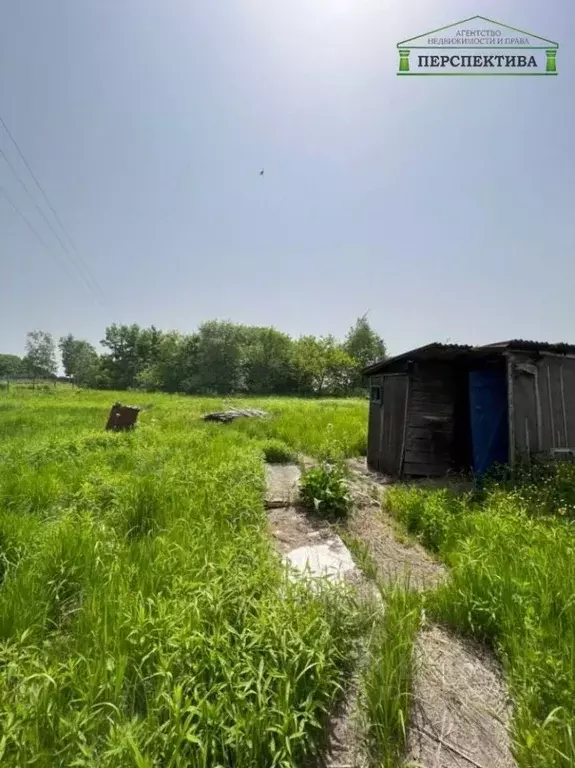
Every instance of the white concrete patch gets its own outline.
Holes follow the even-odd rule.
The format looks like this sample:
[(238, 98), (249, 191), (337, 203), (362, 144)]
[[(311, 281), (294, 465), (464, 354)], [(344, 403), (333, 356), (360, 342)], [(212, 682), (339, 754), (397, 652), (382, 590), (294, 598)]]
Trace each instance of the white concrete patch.
[(299, 483), (301, 472), (298, 466), (294, 465), (271, 465), (267, 464), (265, 468), (267, 485), (265, 501), (268, 509), (289, 506), (296, 501), (299, 493)]
[(300, 573), (316, 578), (328, 578), (336, 580), (342, 580), (345, 574), (357, 569), (349, 551), (340, 538), (333, 536), (326, 543), (301, 547), (291, 551), (286, 556), (287, 561)]

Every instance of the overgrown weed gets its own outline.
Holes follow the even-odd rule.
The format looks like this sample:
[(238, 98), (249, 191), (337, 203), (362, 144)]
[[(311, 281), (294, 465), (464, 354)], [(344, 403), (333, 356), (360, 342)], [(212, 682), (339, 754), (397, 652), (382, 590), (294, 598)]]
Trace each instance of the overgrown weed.
[(387, 496), (394, 514), (429, 547), (438, 553), (451, 568), (451, 579), (428, 597), (428, 608), (435, 617), (492, 646), (503, 662), (514, 701), (514, 745), (519, 765), (526, 768), (575, 765), (575, 747), (573, 736), (575, 725), (575, 529), (570, 519), (569, 505), (575, 496), (575, 475), (570, 465), (544, 469), (542, 477), (532, 475), (519, 482), (490, 482), (479, 494), (458, 497), (445, 491), (427, 491), (413, 487), (389, 488)]
[[(361, 630), (355, 603), (329, 586), (317, 592), (287, 581), (268, 540), (263, 502), (264, 475), (261, 452), (243, 428), (224, 430), (204, 425), (198, 417), (218, 400), (153, 396), (154, 411), (142, 413), (139, 428), (130, 435), (109, 435), (102, 432), (114, 393), (9, 392), (1, 396), (19, 407), (0, 410), (0, 721), (0, 761), (7, 766), (95, 765), (110, 768), (133, 766), (235, 766), (265, 768), (296, 765), (319, 748), (322, 724), (338, 696)], [(277, 420), (278, 434), (290, 447), (315, 453), (324, 439), (313, 430), (345, 412), (343, 437), (356, 440), (362, 407), (336, 405), (319, 415), (294, 403)], [(281, 401), (269, 405), (281, 412)]]
[(363, 677), (363, 687), (365, 699), (366, 732), (368, 753), (373, 766), (379, 768), (397, 768), (404, 755), (412, 707), (413, 663), (413, 649), (417, 632), (421, 626), (422, 616), (422, 599), (420, 594), (409, 589), (408, 585), (396, 584), (379, 587), (386, 607), (379, 620), (374, 623), (368, 647), (368, 658)]

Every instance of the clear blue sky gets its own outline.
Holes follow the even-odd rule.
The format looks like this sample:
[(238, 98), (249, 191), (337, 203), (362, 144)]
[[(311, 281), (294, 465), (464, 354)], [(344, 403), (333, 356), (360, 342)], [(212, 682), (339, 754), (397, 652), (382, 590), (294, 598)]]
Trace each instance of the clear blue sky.
[[(0, 6), (0, 111), (106, 297), (103, 307), (79, 278), (61, 268), (59, 245), (0, 157), (0, 184), (51, 246), (46, 252), (6, 202), (0, 198), (0, 352), (23, 353), (26, 332), (38, 327), (59, 336), (69, 331), (96, 344), (113, 321), (189, 331), (212, 317), (277, 327), (294, 335), (333, 333), (340, 337), (365, 310), (393, 353), (435, 340), (480, 343), (511, 337), (575, 341), (575, 9), (572, 1), (478, 0), (47, 0), (6, 0)], [(397, 78), (397, 42), (479, 13), (559, 42), (558, 77)], [(20, 160), (0, 128), (0, 144), (16, 166)]]

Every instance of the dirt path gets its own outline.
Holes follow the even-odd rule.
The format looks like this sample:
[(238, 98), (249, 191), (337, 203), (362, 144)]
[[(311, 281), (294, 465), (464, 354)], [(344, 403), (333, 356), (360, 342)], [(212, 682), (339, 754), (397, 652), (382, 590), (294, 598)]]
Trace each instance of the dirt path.
[[(415, 765), (420, 768), (515, 768), (508, 733), (510, 709), (501, 669), (487, 649), (436, 626), (427, 626), (420, 631), (415, 648), (412, 722), (408, 734), (405, 767)], [(369, 471), (364, 462), (352, 460), (347, 463), (351, 471), (350, 484), (353, 510), (346, 525), (348, 536), (364, 543), (377, 569), (378, 579), (385, 583), (398, 582), (413, 589), (431, 590), (449, 576), (447, 569), (418, 544), (399, 540), (396, 524), (383, 510), (381, 502), (386, 483), (385, 478)], [(297, 491), (300, 473), (296, 466), (267, 467), (267, 502), (270, 531), (279, 553), (298, 568), (304, 560), (317, 575), (328, 573), (335, 578), (350, 579), (357, 584), (362, 581), (361, 571), (350, 566), (351, 556), (330, 525), (309, 515), (297, 506)], [(346, 693), (329, 721), (326, 735), (327, 747), (319, 763), (314, 763), (313, 768), (363, 768), (367, 766), (359, 720), (359, 687), (357, 674), (348, 681)], [(304, 457), (302, 464), (305, 469), (314, 464), (313, 460)], [(332, 567), (326, 565), (333, 556)]]
[[(320, 577), (327, 576), (336, 580), (343, 579), (360, 589), (369, 587), (362, 573), (356, 566), (347, 548), (328, 523), (308, 514), (296, 504), (300, 469), (296, 466), (266, 465), (267, 486), (266, 499), (270, 534), (279, 554), (298, 571), (303, 572), (306, 568), (309, 575)], [(316, 759), (305, 768), (368, 768), (362, 748), (362, 738), (359, 726), (359, 677), (357, 672), (346, 681), (344, 693), (328, 720), (325, 736), (325, 747), (319, 760)]]
[(516, 764), (511, 754), (508, 729), (511, 711), (507, 697), (501, 669), (487, 650), (474, 642), (460, 638), (438, 627), (429, 627), (420, 633), (415, 650), (416, 673), (414, 691), (414, 706), (407, 748), (407, 764), (412, 763), (430, 768), (437, 766), (445, 768), (513, 768)]
[(309, 515), (297, 505), (300, 474), (300, 469), (295, 465), (266, 465), (266, 504), (270, 529), (276, 548), (283, 558), (291, 564), (295, 570), (313, 577), (327, 577), (333, 579), (357, 580), (363, 577), (346, 546), (330, 525)]
[(381, 497), (385, 487), (385, 480), (367, 470), (364, 463), (354, 460), (347, 463), (352, 472), (350, 488), (353, 504), (353, 511), (348, 520), (347, 527), (350, 534), (364, 542), (377, 565), (379, 577), (386, 583), (396, 582), (419, 590), (432, 588), (442, 581), (447, 575), (445, 567), (431, 556), (423, 547), (416, 543), (404, 543), (398, 540), (393, 520), (382, 511)]
[[(501, 669), (490, 652), (481, 646), (436, 626), (429, 626), (420, 631), (415, 647), (414, 660), (415, 669), (412, 719), (407, 742), (406, 766), (413, 765), (423, 768), (513, 768), (516, 764), (511, 754), (509, 734), (510, 707)], [(377, 567), (378, 575), (384, 582), (396, 580), (417, 589), (431, 589), (449, 576), (447, 569), (435, 560), (420, 545), (406, 545), (397, 540), (393, 521), (382, 511), (381, 498), (386, 484), (385, 479), (370, 472), (362, 461), (353, 460), (347, 463), (352, 473), (351, 494), (354, 501), (354, 511), (349, 520), (349, 533), (364, 542)]]

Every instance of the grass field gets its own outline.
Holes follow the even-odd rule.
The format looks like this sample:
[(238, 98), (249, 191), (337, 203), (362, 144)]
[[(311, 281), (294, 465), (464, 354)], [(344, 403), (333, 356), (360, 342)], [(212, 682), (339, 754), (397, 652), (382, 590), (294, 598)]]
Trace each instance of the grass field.
[[(575, 468), (565, 465), (515, 486), (491, 483), (484, 492), (465, 495), (400, 485), (387, 490), (387, 502), (398, 520), (450, 566), (451, 580), (420, 597), (399, 588), (385, 590), (386, 614), (371, 624), (348, 592), (326, 588), (313, 592), (287, 581), (270, 544), (263, 501), (265, 457), (297, 452), (318, 457), (334, 449), (347, 456), (364, 454), (368, 403), (358, 400), (241, 399), (232, 404), (257, 406), (274, 414), (270, 420), (244, 420), (231, 425), (205, 424), (198, 416), (225, 407), (229, 400), (132, 393), (99, 393), (60, 388), (35, 391), (15, 387), (0, 394), (0, 764), (10, 766), (261, 767), (300, 765), (319, 748), (324, 715), (332, 706), (359, 644), (368, 641), (370, 662), (363, 675), (365, 733), (373, 768), (400, 766), (410, 706), (411, 650), (423, 605), (427, 615), (493, 647), (503, 663), (514, 702), (514, 749), (520, 768), (575, 766)], [(110, 435), (102, 429), (115, 398), (144, 407), (136, 432)], [(356, 561), (371, 577), (376, 571), (363, 544), (357, 541)]]
[(566, 768), (575, 764), (575, 523), (571, 520), (575, 506), (575, 471), (571, 465), (560, 465), (557, 470), (517, 488), (491, 484), (481, 498), (454, 496), (447, 492), (398, 487), (390, 491), (388, 500), (395, 515), (432, 550), (437, 551), (450, 567), (452, 579), (444, 586), (427, 596), (427, 610), (439, 620), (492, 646), (503, 662), (514, 703), (514, 742), (516, 757), (521, 768)]
[(326, 589), (314, 594), (286, 581), (268, 540), (263, 502), (264, 472), (258, 438), (280, 438), (296, 449), (317, 456), (334, 437), (349, 456), (364, 446), (366, 404), (360, 401), (304, 402), (259, 399), (256, 404), (276, 414), (273, 421), (231, 426), (209, 425), (197, 420), (200, 413), (223, 406), (222, 401), (134, 393), (117, 397), (145, 406), (139, 429), (130, 434), (106, 434), (102, 429), (115, 394), (55, 390), (37, 392), (11, 390), (0, 395), (0, 763), (10, 766), (291, 766), (313, 752), (320, 736), (322, 716), (334, 700), (360, 630), (355, 604), (346, 594)]

